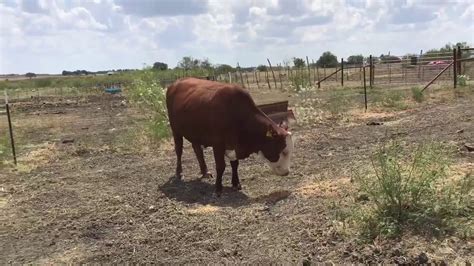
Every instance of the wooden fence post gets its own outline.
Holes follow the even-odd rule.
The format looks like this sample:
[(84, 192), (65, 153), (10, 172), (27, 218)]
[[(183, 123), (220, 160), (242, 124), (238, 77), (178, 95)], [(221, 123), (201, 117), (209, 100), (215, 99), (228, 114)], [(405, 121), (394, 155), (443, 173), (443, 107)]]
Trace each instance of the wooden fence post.
[(316, 64), (316, 70), (317, 74), (318, 84), (320, 81), (320, 77), (319, 68)]
[(245, 75), (248, 88), (249, 90), (250, 88), (248, 76), (248, 74), (246, 71)]
[(267, 60), (269, 64), (270, 69), (272, 73), (273, 78), (274, 80), (275, 88), (277, 88), (277, 83), (275, 75), (269, 59), (267, 57)]
[(271, 87), (269, 79), (268, 70), (265, 71), (266, 76), (265, 74), (266, 78), (266, 79), (269, 89), (271, 89)]
[(308, 71), (308, 78), (310, 87), (312, 85), (311, 80), (311, 74), (310, 67), (309, 63), (308, 56), (306, 56), (307, 67)]
[(344, 61), (342, 57), (341, 60), (341, 86), (344, 86)]
[(257, 88), (260, 89), (259, 85), (258, 74), (257, 76), (257, 71), (254, 72), (257, 85)]
[(282, 68), (280, 64), (279, 67), (279, 74), (280, 88), (283, 89), (282, 80), (282, 73), (281, 72)]

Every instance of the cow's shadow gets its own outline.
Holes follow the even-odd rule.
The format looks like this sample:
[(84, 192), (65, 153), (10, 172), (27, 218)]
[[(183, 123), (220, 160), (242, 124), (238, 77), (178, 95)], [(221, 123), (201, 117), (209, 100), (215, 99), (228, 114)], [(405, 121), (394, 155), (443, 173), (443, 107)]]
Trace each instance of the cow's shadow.
[(173, 176), (172, 175), (167, 182), (159, 186), (159, 190), (163, 192), (168, 198), (190, 204), (196, 203), (206, 205), (206, 204), (218, 206), (226, 206), (235, 207), (252, 204), (250, 198), (240, 191), (237, 191), (230, 187), (224, 186), (222, 194), (220, 197), (216, 197), (214, 193), (215, 187), (213, 183), (209, 183), (208, 180), (203, 180), (202, 178), (198, 178), (187, 180), (180, 180)]

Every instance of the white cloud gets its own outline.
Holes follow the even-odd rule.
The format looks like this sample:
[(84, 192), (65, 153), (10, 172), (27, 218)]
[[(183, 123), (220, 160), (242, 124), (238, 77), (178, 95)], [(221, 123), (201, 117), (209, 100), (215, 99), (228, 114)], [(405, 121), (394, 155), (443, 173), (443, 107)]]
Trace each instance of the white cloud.
[(399, 0), (262, 0), (206, 0), (198, 1), (170, 0), (148, 1), (114, 0), (39, 0), (6, 0), (0, 3), (0, 73), (20, 72), (59, 72), (64, 69), (70, 70), (83, 69), (140, 68), (144, 63), (151, 64), (156, 61), (163, 61), (174, 67), (182, 56), (207, 57), (214, 63), (226, 63), (234, 65), (239, 62), (241, 66), (264, 64), (267, 57), (276, 63), (294, 56), (316, 58), (323, 52), (329, 50), (342, 57), (357, 53), (377, 55), (389, 51), (402, 54), (439, 47), (449, 42), (465, 41), (474, 44), (474, 36), (466, 34), (474, 30), (474, 3), (469, 0), (455, 1), (448, 3), (443, 1)]

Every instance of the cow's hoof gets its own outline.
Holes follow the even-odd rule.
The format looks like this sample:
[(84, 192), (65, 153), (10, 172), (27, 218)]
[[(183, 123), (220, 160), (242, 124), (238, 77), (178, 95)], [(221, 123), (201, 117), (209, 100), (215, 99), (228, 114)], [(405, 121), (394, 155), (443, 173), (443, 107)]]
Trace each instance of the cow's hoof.
[(232, 188), (237, 191), (241, 190), (242, 188), (240, 183), (236, 185), (233, 185)]
[(204, 179), (208, 179), (213, 177), (211, 173), (209, 172), (207, 173), (202, 175), (201, 178)]
[(220, 198), (222, 194), (222, 190), (215, 190), (214, 195), (216, 198)]

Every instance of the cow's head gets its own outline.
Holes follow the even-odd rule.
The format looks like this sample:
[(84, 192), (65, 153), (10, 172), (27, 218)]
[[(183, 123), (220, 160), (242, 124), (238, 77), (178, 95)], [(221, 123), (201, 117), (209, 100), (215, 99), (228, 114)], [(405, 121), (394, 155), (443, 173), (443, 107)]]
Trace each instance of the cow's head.
[(287, 131), (288, 128), (286, 124), (280, 124), (280, 127), (270, 126), (267, 130), (259, 155), (264, 159), (271, 168), (275, 174), (279, 175), (284, 176), (288, 175), (290, 171), (290, 161), (293, 150), (293, 142), (291, 132)]

